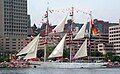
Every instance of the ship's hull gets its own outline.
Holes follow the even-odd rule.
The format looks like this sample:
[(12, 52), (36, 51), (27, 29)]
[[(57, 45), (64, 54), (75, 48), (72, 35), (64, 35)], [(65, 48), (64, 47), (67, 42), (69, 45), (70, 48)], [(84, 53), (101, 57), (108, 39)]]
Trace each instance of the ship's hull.
[(35, 67), (40, 68), (101, 68), (106, 67), (104, 65), (108, 63), (73, 63), (59, 62), (60, 63), (56, 62), (32, 62), (31, 65), (31, 67), (33, 67), (37, 68)]

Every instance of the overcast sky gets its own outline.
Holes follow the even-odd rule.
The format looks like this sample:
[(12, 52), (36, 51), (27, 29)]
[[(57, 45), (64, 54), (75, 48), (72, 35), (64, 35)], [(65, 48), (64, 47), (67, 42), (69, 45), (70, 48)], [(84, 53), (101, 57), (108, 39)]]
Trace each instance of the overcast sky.
[[(36, 25), (41, 24), (42, 18), (42, 16), (44, 16), (47, 6), (48, 6), (49, 6), (49, 9), (54, 10), (52, 9), (57, 10), (59, 10), (60, 11), (65, 9), (66, 10), (70, 8), (73, 6), (74, 8), (75, 6), (76, 11), (79, 10), (81, 10), (87, 12), (92, 11), (93, 18), (94, 18), (107, 21), (114, 22), (118, 22), (118, 21), (120, 18), (120, 0), (28, 0), (28, 12), (31, 16), (31, 20), (32, 20), (31, 24), (35, 23), (38, 24)], [(52, 24), (58, 24), (63, 17), (69, 12), (69, 9), (68, 12), (66, 11), (64, 13), (60, 12), (56, 12), (52, 13), (49, 14), (50, 17), (49, 17), (51, 25)], [(79, 13), (75, 12), (75, 14), (74, 18), (75, 22), (77, 22), (82, 23), (84, 19), (85, 21), (86, 19), (89, 20), (89, 16), (84, 14), (80, 12)], [(49, 5), (47, 3), (47, 1), (49, 1)]]

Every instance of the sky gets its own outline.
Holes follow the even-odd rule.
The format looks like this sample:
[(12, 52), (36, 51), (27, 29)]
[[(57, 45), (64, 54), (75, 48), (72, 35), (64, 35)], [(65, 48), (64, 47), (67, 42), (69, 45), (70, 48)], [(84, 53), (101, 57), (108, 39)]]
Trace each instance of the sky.
[[(120, 18), (120, 0), (28, 0), (28, 14), (32, 15), (31, 16), (31, 25), (35, 24), (34, 23), (39, 27), (42, 21), (42, 17), (43, 17), (48, 6), (50, 10), (56, 10), (56, 12), (55, 12), (50, 13), (49, 11), (49, 20), (52, 25), (57, 24), (61, 21), (63, 17), (70, 13), (70, 8), (73, 7), (75, 8), (74, 17), (74, 21), (80, 23), (84, 22), (85, 21), (89, 21), (89, 15), (84, 14), (81, 12), (85, 12), (89, 13), (91, 10), (92, 12), (93, 19), (97, 19), (111, 22), (118, 22)], [(77, 13), (78, 10), (83, 11)], [(57, 10), (59, 11), (61, 12), (57, 12)], [(62, 12), (63, 10), (64, 12), (64, 13)], [(49, 1), (49, 5), (48, 3)], [(68, 18), (70, 18), (69, 16)]]

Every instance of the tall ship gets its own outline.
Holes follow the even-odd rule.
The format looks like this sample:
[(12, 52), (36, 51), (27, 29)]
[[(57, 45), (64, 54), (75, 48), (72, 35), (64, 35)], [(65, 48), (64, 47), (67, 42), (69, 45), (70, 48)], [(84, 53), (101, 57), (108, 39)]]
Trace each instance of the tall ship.
[[(44, 62), (42, 61), (32, 61), (28, 59), (37, 58), (37, 53), (39, 40), (40, 34), (39, 34), (25, 47), (16, 55), (21, 58), (22, 56), (23, 60), (29, 61), (32, 68), (33, 67), (48, 68), (98, 68), (105, 67), (103, 66), (108, 63), (101, 62), (103, 63), (98, 63), (94, 62), (96, 63), (90, 61), (90, 53), (88, 56), (88, 52), (91, 52), (89, 51), (88, 50), (88, 49), (90, 45), (89, 43), (88, 45), (88, 41), (90, 41), (91, 33), (92, 23), (89, 27), (89, 33), (86, 33), (86, 31), (87, 21), (81, 28), (77, 34), (76, 34), (74, 38), (73, 39), (73, 34), (69, 35), (70, 37), (71, 42), (73, 40), (77, 40), (84, 39), (84, 41), (80, 48), (79, 49), (73, 57), (72, 56), (71, 45), (70, 48), (70, 56), (69, 54), (70, 58), (69, 61), (65, 62), (63, 60), (63, 51), (65, 50), (65, 46), (66, 38), (68, 35), (68, 33), (64, 33), (63, 37), (62, 38), (60, 41), (49, 56), (47, 57), (46, 58), (47, 43), (46, 43), (44, 51)], [(65, 16), (61, 22), (54, 28), (52, 34), (53, 32), (53, 36), (55, 32), (56, 33), (63, 32), (64, 30), (65, 23), (67, 19), (68, 14), (67, 16)], [(85, 62), (78, 62), (75, 60), (82, 58), (84, 58), (85, 57), (89, 58), (87, 60), (89, 61)], [(61, 58), (61, 60), (58, 60), (54, 61), (51, 59), (55, 59), (53, 58)], [(47, 37), (45, 37), (45, 42), (47, 42)], [(71, 34), (72, 32), (72, 24), (71, 26)], [(48, 17), (47, 18), (47, 22), (49, 22), (48, 19)], [(48, 28), (46, 24), (46, 30)], [(47, 16), (48, 16), (48, 12), (47, 11)], [(72, 14), (71, 16), (73, 16), (73, 11)], [(48, 33), (47, 30), (46, 31), (46, 33)], [(50, 59), (50, 60), (46, 60), (46, 59)]]

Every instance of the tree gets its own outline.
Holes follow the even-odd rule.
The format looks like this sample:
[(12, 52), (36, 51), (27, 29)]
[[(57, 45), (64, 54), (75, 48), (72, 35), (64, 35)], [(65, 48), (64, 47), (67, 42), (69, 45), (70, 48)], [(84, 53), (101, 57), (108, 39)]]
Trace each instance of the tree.
[(37, 57), (40, 58), (44, 56), (44, 50), (38, 50), (37, 53)]
[(63, 58), (69, 58), (70, 54), (70, 50), (69, 49), (65, 49), (63, 52)]
[(113, 56), (112, 61), (115, 62), (115, 61), (120, 62), (120, 56)]
[(102, 57), (104, 55), (98, 51), (93, 51), (95, 52), (91, 52), (91, 56), (98, 57)]
[(114, 56), (112, 52), (107, 52), (104, 56), (106, 61), (111, 60), (113, 62), (118, 61), (116, 62), (120, 62), (120, 56)]
[(51, 54), (55, 47), (53, 47), (49, 46), (48, 48), (47, 46), (47, 52), (46, 50), (47, 56), (48, 58), (50, 54)]
[(5, 61), (9, 62), (10, 60), (9, 61), (9, 56), (7, 56), (3, 55), (5, 56), (0, 56), (0, 62), (4, 62)]
[(111, 60), (113, 59), (113, 55), (112, 52), (107, 52), (104, 56), (106, 61)]

